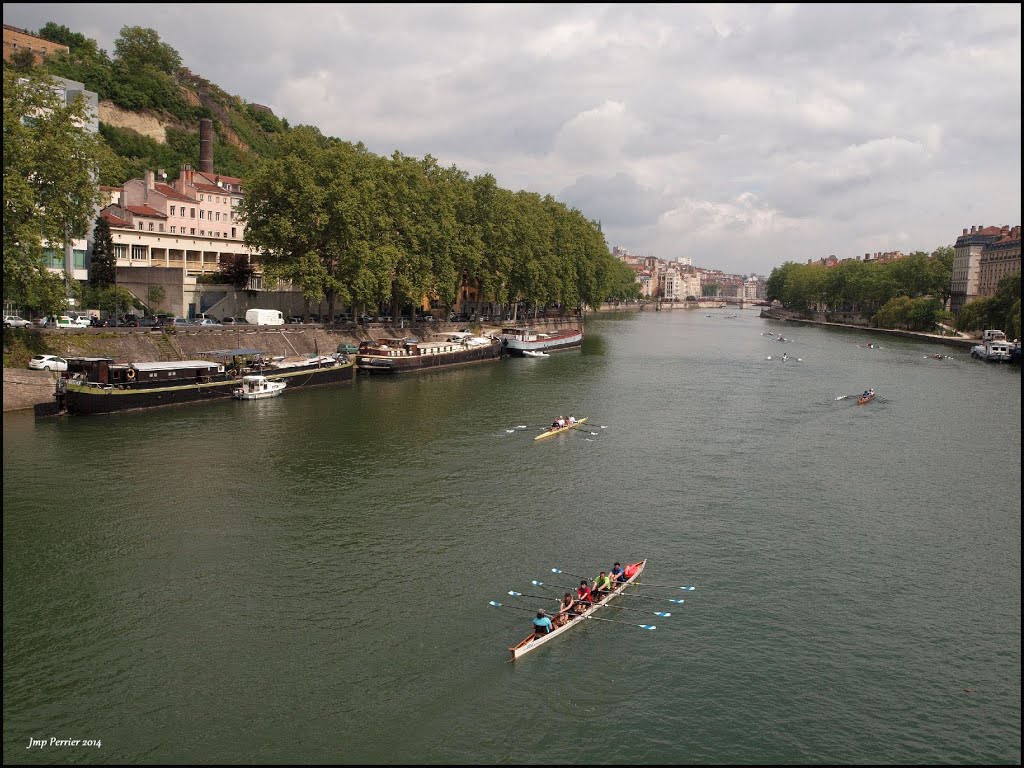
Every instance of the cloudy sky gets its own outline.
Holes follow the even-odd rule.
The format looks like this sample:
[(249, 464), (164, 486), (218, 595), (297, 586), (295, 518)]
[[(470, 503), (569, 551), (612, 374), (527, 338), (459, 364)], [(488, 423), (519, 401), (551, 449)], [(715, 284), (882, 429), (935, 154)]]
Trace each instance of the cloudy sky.
[(181, 54), (185, 66), (245, 100), (269, 106), (293, 125), (310, 124), (331, 136), (364, 143), (376, 153), (430, 154), (473, 175), (491, 172), (501, 186), (552, 195), (601, 223), (609, 245), (663, 258), (690, 257), (700, 266), (764, 275), (783, 262), (897, 249), (907, 252), (952, 244), (964, 226), (1021, 223), (1021, 8), (1019, 4), (960, 5), (413, 5), (23, 4), (4, 4), (4, 22), (34, 31), (51, 20), (95, 39), (110, 53), (122, 25), (150, 26)]

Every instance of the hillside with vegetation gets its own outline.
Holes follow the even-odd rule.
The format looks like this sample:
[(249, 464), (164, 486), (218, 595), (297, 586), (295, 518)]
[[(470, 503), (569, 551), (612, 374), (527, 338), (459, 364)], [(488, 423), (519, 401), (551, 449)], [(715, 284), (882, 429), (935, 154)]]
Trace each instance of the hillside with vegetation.
[[(274, 136), (288, 130), (288, 122), (279, 118), (268, 108), (234, 96), (184, 66), (177, 50), (162, 41), (155, 30), (139, 27), (122, 27), (112, 56), (100, 48), (95, 40), (50, 21), (36, 33), (42, 38), (68, 46), (68, 52), (48, 56), (41, 65), (47, 72), (84, 83), (87, 89), (96, 92), (100, 100), (100, 134), (120, 162), (104, 172), (103, 184), (117, 185), (129, 179), (141, 177), (145, 169), (166, 169), (173, 177), (183, 163), (199, 164), (198, 120), (211, 117), (218, 137), (214, 144), (215, 167), (221, 174), (244, 177), (255, 159), (269, 150)], [(119, 125), (119, 116), (126, 113), (141, 116), (162, 128), (163, 142), (132, 129)]]
[[(280, 280), (300, 289), (308, 303), (327, 301), (332, 315), (336, 304), (367, 309), (392, 307), (391, 315), (412, 314), (427, 301), (451, 309), (472, 285), (477, 302), (497, 305), (509, 316), (552, 308), (567, 312), (639, 296), (633, 271), (611, 255), (599, 222), (547, 195), (502, 189), (490, 173), (473, 177), (456, 167), (441, 167), (433, 157), (377, 156), (361, 144), (325, 136), (314, 126), (290, 126), (266, 108), (230, 95), (184, 66), (179, 54), (150, 28), (122, 27), (111, 57), (92, 40), (51, 21), (37, 35), (69, 47), (67, 52), (48, 56), (37, 72), (30, 55), (5, 67), (4, 117), (27, 151), (8, 153), (21, 164), (5, 164), (5, 189), (20, 180), (25, 192), (17, 227), (5, 225), (5, 272), (23, 277), (12, 291), (5, 279), (5, 299), (19, 306), (52, 313), (59, 310), (60, 296), (91, 290), (96, 307), (117, 288), (101, 279), (102, 238), (92, 245), (90, 286), (77, 286), (67, 277), (61, 290), (37, 261), (45, 240), (60, 242), (61, 235), (44, 237), (32, 225), (33, 217), (52, 217), (57, 211), (47, 178), (32, 168), (58, 134), (56, 128), (75, 124), (74, 108), (47, 102), (45, 120), (37, 120), (39, 99), (53, 99), (44, 81), (48, 73), (81, 82), (100, 97), (100, 139), (81, 137), (90, 147), (69, 160), (74, 177), (116, 186), (147, 171), (164, 169), (172, 178), (183, 163), (199, 164), (198, 120), (211, 117), (215, 129), (214, 162), (218, 173), (244, 178), (246, 194), (238, 213), (246, 220), (246, 246), (258, 253), (265, 286)], [(88, 224), (79, 210), (69, 210), (53, 233), (83, 237)], [(84, 205), (99, 197), (79, 190), (72, 196)]]

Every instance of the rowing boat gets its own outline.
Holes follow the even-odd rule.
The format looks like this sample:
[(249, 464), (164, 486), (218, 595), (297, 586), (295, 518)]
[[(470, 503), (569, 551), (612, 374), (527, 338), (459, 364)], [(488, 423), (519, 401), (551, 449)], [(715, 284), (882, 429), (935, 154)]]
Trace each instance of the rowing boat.
[(620, 594), (641, 575), (646, 563), (646, 559), (640, 562), (627, 565), (627, 569), (631, 566), (635, 566), (635, 573), (625, 582), (615, 585), (609, 594), (577, 617), (572, 619), (567, 623), (545, 635), (538, 637), (533, 633), (517, 645), (510, 648), (512, 655), (511, 662), (549, 641), (558, 635), (590, 618), (596, 611), (608, 604), (610, 600)]
[(876, 393), (872, 392), (866, 395), (862, 395), (858, 400), (857, 404), (862, 405), (866, 404), (872, 401), (876, 397)]
[(574, 424), (569, 424), (564, 427), (553, 429), (549, 429), (545, 432), (535, 437), (534, 440), (538, 440), (553, 436), (554, 435), (562, 433), (574, 428), (586, 422), (588, 417), (585, 417), (578, 420)]

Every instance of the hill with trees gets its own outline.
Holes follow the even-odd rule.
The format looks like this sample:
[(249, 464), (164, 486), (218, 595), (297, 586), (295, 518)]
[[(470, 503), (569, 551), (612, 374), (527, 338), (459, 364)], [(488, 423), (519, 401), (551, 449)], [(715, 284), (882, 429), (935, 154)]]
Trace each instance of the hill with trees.
[[(243, 178), (246, 194), (240, 213), (247, 221), (246, 244), (259, 253), (265, 280), (285, 280), (301, 289), (308, 302), (335, 301), (359, 307), (392, 306), (392, 315), (414, 310), (426, 296), (451, 308), (458, 300), (461, 287), (474, 286), (479, 301), (497, 304), (514, 317), (520, 308), (537, 311), (553, 304), (566, 311), (599, 306), (604, 300), (637, 298), (639, 291), (632, 270), (611, 256), (599, 223), (547, 195), (501, 189), (491, 174), (472, 177), (455, 167), (441, 167), (433, 157), (376, 156), (362, 144), (324, 136), (315, 126), (292, 127), (266, 108), (233, 96), (183, 66), (180, 55), (150, 28), (122, 27), (112, 57), (83, 35), (50, 21), (37, 35), (68, 46), (68, 51), (50, 55), (42, 63), (43, 72), (82, 82), (100, 97), (100, 137), (90, 173), (102, 184), (117, 186), (152, 169), (176, 174), (183, 163), (199, 165), (198, 120), (211, 117), (218, 139), (214, 144), (214, 165), (219, 173)], [(7, 71), (31, 68), (31, 62), (5, 63), (5, 123), (26, 118), (25, 103), (8, 107), (7, 82), (30, 73)], [(113, 115), (139, 118), (119, 122), (155, 126), (156, 138), (103, 119)], [(8, 244), (16, 248), (17, 236), (7, 237), (5, 216), (5, 263)], [(60, 231), (82, 230), (81, 221)], [(56, 311), (48, 300), (44, 310)]]

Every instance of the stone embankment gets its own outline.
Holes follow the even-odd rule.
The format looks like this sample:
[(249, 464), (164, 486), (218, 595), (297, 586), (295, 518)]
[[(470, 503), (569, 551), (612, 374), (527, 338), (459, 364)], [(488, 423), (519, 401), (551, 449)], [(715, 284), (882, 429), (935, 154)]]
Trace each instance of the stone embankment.
[(820, 318), (809, 318), (804, 314), (779, 308), (772, 308), (761, 311), (761, 318), (788, 321), (808, 325), (815, 325), (852, 330), (893, 337), (900, 337), (935, 342), (968, 350), (979, 342), (974, 338), (962, 335), (952, 336), (904, 330), (876, 328), (864, 325), (827, 321)]
[[(118, 362), (173, 361), (189, 359), (206, 359), (211, 351), (233, 349), (255, 349), (266, 355), (296, 356), (314, 353), (334, 354), (339, 344), (357, 344), (364, 340), (413, 336), (424, 339), (465, 327), (485, 335), (500, 333), (502, 327), (469, 323), (439, 323), (430, 325), (404, 326), (371, 325), (341, 329), (314, 325), (246, 326), (205, 329), (182, 329), (167, 333), (157, 330), (135, 329), (118, 331), (97, 329), (30, 331), (41, 335), (45, 353), (68, 357), (109, 357)], [(31, 408), (37, 403), (52, 402), (55, 373), (4, 367), (3, 388), (3, 411)], [(578, 320), (542, 320), (530, 323), (531, 327), (550, 328), (580, 325)]]

